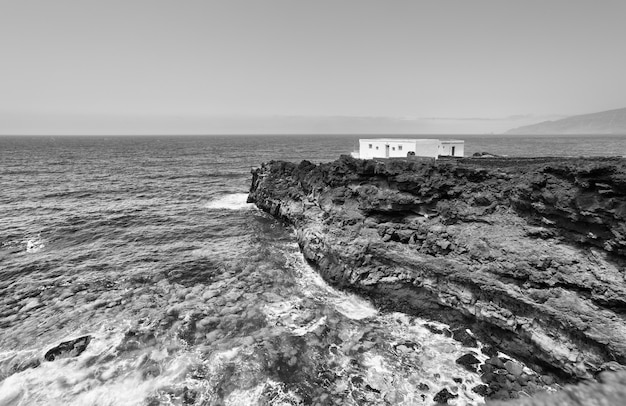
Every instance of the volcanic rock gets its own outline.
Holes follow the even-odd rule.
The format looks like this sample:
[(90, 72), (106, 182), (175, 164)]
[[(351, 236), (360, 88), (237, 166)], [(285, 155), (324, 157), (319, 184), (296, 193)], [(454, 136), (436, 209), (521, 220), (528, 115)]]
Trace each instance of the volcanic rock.
[(478, 385), (472, 388), (472, 391), (482, 396), (485, 396), (489, 394), (490, 392), (490, 390), (488, 386), (483, 384), (479, 385)]
[(91, 335), (86, 335), (73, 340), (63, 342), (47, 351), (44, 356), (45, 360), (50, 361), (61, 358), (75, 357), (79, 355), (84, 352), (88, 345), (91, 340)]
[(447, 388), (444, 388), (435, 395), (433, 399), (437, 404), (447, 404), (448, 399), (453, 399), (457, 397), (458, 397), (458, 395), (450, 393)]
[[(542, 374), (561, 382), (593, 378), (608, 361), (626, 365), (626, 228), (626, 160), (618, 158), (470, 158), (451, 161), (361, 160), (344, 157), (327, 164), (269, 162), (254, 170), (248, 202), (293, 225), (304, 257), (333, 285), (369, 297), (380, 309), (399, 311), (450, 324), (454, 330), (469, 328), (475, 337), (487, 345), (492, 356), (496, 350), (513, 356)], [(519, 372), (514, 366), (511, 375)]]
[(505, 362), (504, 366), (509, 373), (514, 376), (517, 377), (521, 376), (523, 372), (523, 366), (518, 363), (509, 360), (509, 361)]
[(558, 392), (552, 393), (541, 393), (537, 394), (532, 397), (521, 397), (514, 401), (493, 401), (489, 402), (489, 406), (559, 406), (563, 405), (574, 406), (602, 405), (611, 406), (623, 405), (626, 398), (626, 372), (611, 372), (611, 383), (597, 383), (586, 381), (576, 385), (568, 385)]
[(466, 330), (467, 329), (459, 328), (453, 331), (453, 338), (458, 341), (462, 343), (464, 346), (471, 347), (475, 347), (477, 346), (477, 342), (476, 338), (469, 334)]
[(481, 362), (472, 354), (465, 354), (456, 360), (456, 363), (463, 366), (463, 367), (471, 372), (475, 372), (477, 368), (475, 366)]

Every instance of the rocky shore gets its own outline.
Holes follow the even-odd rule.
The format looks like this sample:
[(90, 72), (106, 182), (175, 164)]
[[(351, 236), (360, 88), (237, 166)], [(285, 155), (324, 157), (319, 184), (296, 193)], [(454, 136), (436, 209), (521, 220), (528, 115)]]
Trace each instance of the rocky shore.
[[(623, 382), (606, 378), (607, 371), (621, 370), (626, 361), (626, 164), (621, 158), (481, 158), (454, 160), (397, 160), (363, 161), (344, 156), (328, 164), (269, 162), (254, 170), (249, 202), (293, 225), (303, 254), (329, 283), (371, 298), (379, 308), (404, 312), (449, 324), (454, 337), (469, 344), (478, 339), (483, 345), (457, 362), (482, 374), (484, 384), (471, 389), (488, 398), (506, 399), (582, 381), (594, 382), (599, 376), (605, 376), (604, 382)], [(475, 356), (480, 351), (489, 358), (481, 363)], [(451, 394), (442, 392), (440, 400), (445, 403)]]

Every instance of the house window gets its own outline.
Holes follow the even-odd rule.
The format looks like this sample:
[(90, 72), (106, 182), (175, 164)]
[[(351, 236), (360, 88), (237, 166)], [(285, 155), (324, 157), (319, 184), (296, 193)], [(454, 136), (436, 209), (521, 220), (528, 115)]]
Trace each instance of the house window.
[(396, 148), (395, 147), (391, 147), (393, 148), (391, 149), (395, 151)]
[(374, 148), (377, 150), (380, 148), (377, 146)]
[(403, 150), (402, 149), (402, 145), (399, 145), (398, 148), (399, 151)]
[(369, 144), (369, 149), (372, 149), (372, 144)]

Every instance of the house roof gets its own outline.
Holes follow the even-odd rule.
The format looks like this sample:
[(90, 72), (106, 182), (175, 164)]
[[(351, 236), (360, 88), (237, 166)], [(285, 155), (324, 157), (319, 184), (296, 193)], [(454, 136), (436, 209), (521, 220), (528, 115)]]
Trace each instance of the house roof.
[(391, 138), (369, 138), (365, 139), (359, 139), (359, 141), (368, 142), (408, 142), (431, 141), (435, 141), (439, 142), (441, 140), (435, 139), (411, 139)]

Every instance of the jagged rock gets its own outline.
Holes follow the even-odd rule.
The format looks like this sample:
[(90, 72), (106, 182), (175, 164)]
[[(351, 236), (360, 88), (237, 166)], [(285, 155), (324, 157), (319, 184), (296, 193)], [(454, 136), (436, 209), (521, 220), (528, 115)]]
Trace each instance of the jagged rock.
[(480, 385), (478, 385), (472, 388), (472, 391), (482, 396), (487, 396), (490, 392), (489, 386), (482, 384)]
[(456, 360), (456, 363), (462, 366), (466, 369), (474, 373), (477, 369), (476, 365), (481, 363), (480, 362), (473, 354), (465, 354)]
[(547, 377), (556, 370), (561, 380), (589, 379), (603, 370), (602, 365), (611, 361), (626, 365), (626, 280), (626, 161), (618, 158), (488, 158), (435, 162), (394, 160), (376, 162), (344, 158), (325, 164), (271, 162), (254, 171), (249, 202), (294, 225), (302, 252), (330, 284), (370, 297), (380, 308), (409, 313), (450, 324), (455, 328), (467, 328), (490, 348), (514, 356)]
[(444, 388), (435, 395), (433, 399), (437, 404), (447, 404), (448, 400), (453, 399), (458, 397), (458, 395), (450, 393), (447, 388)]
[(485, 345), (481, 350), (482, 353), (490, 357), (496, 356), (498, 353), (497, 349), (493, 346), (489, 345)]
[(477, 342), (476, 338), (467, 332), (466, 329), (462, 328), (458, 328), (453, 331), (453, 338), (458, 341), (462, 343), (464, 346), (471, 347), (477, 347)]
[(47, 351), (44, 356), (45, 360), (50, 361), (61, 358), (75, 357), (79, 355), (84, 352), (88, 345), (91, 340), (91, 335), (87, 335), (70, 341), (63, 342)]

